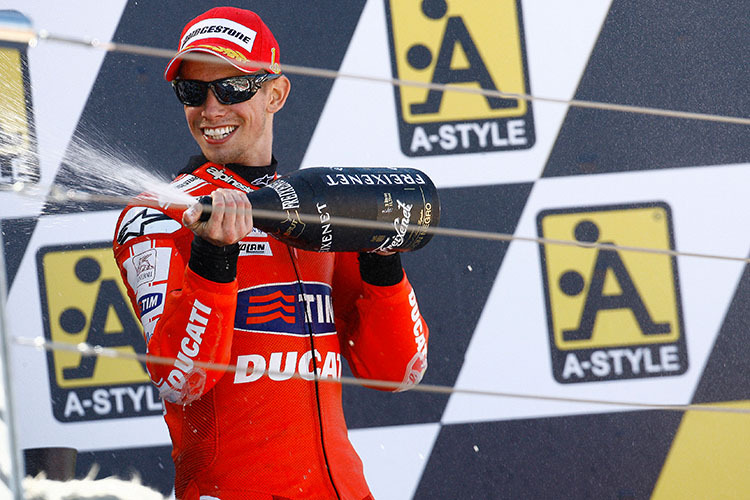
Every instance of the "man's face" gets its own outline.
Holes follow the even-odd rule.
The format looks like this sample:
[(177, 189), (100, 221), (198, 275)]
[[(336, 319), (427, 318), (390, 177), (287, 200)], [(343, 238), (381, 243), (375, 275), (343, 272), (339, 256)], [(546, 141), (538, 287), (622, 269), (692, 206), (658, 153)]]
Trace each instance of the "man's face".
[[(199, 106), (185, 106), (184, 110), (190, 131), (206, 158), (214, 163), (223, 164), (233, 163), (263, 166), (271, 162), (272, 127), (272, 114), (268, 108), (272, 93), (268, 91), (271, 82), (266, 82), (256, 95), (247, 101), (230, 105), (221, 104), (210, 88), (205, 102)], [(219, 61), (215, 63), (188, 60), (181, 63), (180, 78), (193, 80), (210, 81), (245, 74), (230, 65)]]

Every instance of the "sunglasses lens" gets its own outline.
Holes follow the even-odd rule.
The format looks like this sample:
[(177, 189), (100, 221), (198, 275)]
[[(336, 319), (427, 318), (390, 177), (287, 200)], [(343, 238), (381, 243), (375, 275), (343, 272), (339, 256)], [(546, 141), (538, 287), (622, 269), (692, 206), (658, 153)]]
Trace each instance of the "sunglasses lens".
[(281, 76), (264, 74), (232, 77), (222, 79), (211, 82), (205, 82), (197, 80), (173, 80), (173, 87), (178, 98), (182, 104), (189, 106), (201, 106), (205, 101), (210, 86), (219, 102), (226, 105), (240, 103), (251, 99), (257, 92), (265, 81)]
[(225, 104), (233, 104), (246, 101), (253, 97), (257, 90), (258, 86), (253, 84), (253, 78), (246, 77), (242, 76), (229, 78), (214, 82), (213, 88), (219, 101)]
[(174, 85), (175, 93), (182, 104), (189, 106), (199, 106), (205, 101), (208, 89), (208, 85), (204, 82), (189, 80), (175, 80)]

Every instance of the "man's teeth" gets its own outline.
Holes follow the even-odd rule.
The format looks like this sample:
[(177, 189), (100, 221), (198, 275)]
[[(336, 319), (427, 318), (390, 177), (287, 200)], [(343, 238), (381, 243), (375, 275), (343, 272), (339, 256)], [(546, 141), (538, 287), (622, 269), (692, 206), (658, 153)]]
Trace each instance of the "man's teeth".
[(211, 128), (203, 128), (203, 134), (208, 137), (212, 139), (222, 139), (226, 137), (231, 133), (238, 127), (235, 126), (225, 126), (227, 127)]

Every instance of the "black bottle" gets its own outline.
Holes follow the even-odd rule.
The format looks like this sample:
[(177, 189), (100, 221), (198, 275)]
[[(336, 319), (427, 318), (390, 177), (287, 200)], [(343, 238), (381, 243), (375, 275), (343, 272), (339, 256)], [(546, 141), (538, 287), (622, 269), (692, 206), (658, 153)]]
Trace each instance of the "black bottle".
[[(440, 206), (437, 190), (431, 180), (417, 169), (390, 167), (369, 168), (351, 167), (317, 167), (300, 170), (279, 178), (270, 184), (247, 195), (253, 207), (254, 226), (288, 244), (305, 250), (338, 252), (345, 251), (409, 251), (421, 248), (433, 237), (427, 230), (438, 225)], [(210, 205), (210, 197), (202, 197), (201, 203)], [(208, 220), (209, 214), (205, 211), (201, 220)]]

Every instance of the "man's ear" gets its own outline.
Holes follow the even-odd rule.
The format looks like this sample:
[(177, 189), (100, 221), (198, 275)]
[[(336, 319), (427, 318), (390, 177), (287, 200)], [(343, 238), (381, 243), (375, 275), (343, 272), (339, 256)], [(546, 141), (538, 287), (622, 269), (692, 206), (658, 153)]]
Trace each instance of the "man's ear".
[(280, 77), (270, 81), (269, 90), (269, 98), (266, 110), (270, 113), (277, 113), (284, 105), (290, 92), (291, 83), (287, 77), (282, 75)]

